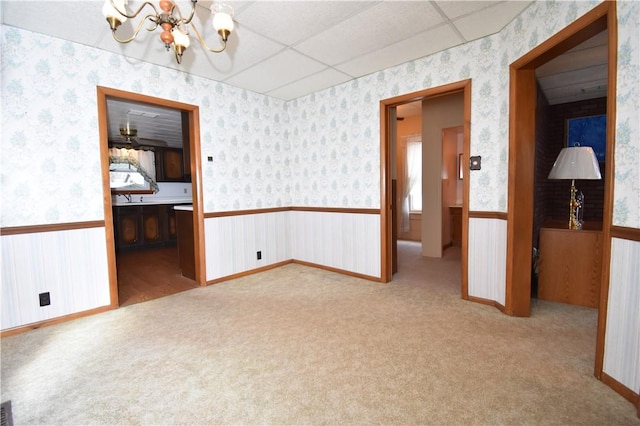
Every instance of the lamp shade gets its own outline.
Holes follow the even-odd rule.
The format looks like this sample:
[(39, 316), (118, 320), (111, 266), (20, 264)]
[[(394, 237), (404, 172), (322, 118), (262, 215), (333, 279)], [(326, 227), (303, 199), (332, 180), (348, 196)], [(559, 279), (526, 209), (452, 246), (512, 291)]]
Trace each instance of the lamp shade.
[(175, 26), (172, 30), (175, 45), (180, 46), (186, 49), (190, 46), (190, 41), (189, 36), (176, 27)]
[(598, 162), (595, 154), (592, 148), (588, 146), (564, 147), (559, 154), (548, 176), (549, 179), (578, 179), (597, 180), (601, 179), (601, 175)]
[(102, 10), (103, 15), (107, 18), (111, 17), (116, 19), (123, 23), (127, 21), (127, 17), (121, 14), (119, 10), (120, 10), (126, 13), (125, 5), (127, 4), (127, 0), (113, 0), (113, 4), (111, 0), (105, 0)]
[(234, 28), (234, 23), (232, 18), (233, 10), (230, 6), (223, 3), (214, 3), (210, 8), (213, 15), (213, 26), (216, 31), (226, 30), (230, 33)]

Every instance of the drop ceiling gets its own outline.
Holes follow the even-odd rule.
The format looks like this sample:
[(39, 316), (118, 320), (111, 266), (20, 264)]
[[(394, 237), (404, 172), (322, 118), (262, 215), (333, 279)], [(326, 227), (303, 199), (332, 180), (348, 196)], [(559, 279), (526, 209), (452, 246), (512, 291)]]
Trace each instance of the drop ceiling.
[[(284, 100), (291, 100), (375, 72), (498, 32), (530, 5), (531, 1), (227, 1), (235, 10), (234, 20), (236, 25), (225, 51), (219, 54), (207, 53), (194, 38), (180, 65), (176, 63), (173, 54), (166, 51), (159, 37), (160, 30), (149, 32), (142, 30), (137, 39), (127, 45), (115, 42), (101, 12), (103, 1), (1, 0), (0, 5), (3, 24), (75, 42), (158, 65), (176, 69)], [(606, 96), (606, 33), (602, 33), (535, 71), (540, 85), (551, 104)], [(157, 124), (162, 120), (180, 120), (180, 113), (162, 110), (155, 118), (138, 116), (133, 119), (129, 111), (145, 107), (115, 104), (109, 106), (110, 122), (110, 138), (117, 137), (119, 126), (128, 121), (138, 126), (138, 137), (165, 139), (170, 147), (181, 142), (181, 134), (170, 134)], [(209, 0), (197, 2), (194, 21), (211, 47), (215, 47), (218, 39), (210, 24)], [(122, 30), (132, 34), (134, 19), (123, 24)], [(177, 1), (178, 6), (187, 13), (191, 6), (188, 1)], [(143, 3), (136, 0), (129, 0), (129, 11)], [(51, 24), (67, 22), (70, 15), (75, 18), (72, 25)]]
[[(193, 36), (191, 46), (184, 54), (182, 65), (176, 63), (172, 52), (167, 52), (159, 37), (160, 29), (148, 33), (144, 28), (133, 42), (123, 45), (113, 40), (108, 25), (101, 12), (103, 2), (98, 0), (77, 1), (35, 0), (1, 0), (3, 24), (17, 27), (86, 45), (158, 65), (176, 69), (285, 100), (291, 100), (344, 82), (498, 32), (530, 5), (531, 1), (227, 1), (234, 9), (235, 28), (223, 53), (215, 54), (206, 52)], [(210, 47), (217, 47), (218, 37), (211, 25), (209, 8), (212, 0), (197, 1), (194, 21)], [(138, 20), (128, 19), (117, 32), (131, 36)], [(176, 1), (185, 15), (191, 10), (190, 1)], [(129, 0), (129, 10), (134, 10), (143, 3), (138, 0)]]

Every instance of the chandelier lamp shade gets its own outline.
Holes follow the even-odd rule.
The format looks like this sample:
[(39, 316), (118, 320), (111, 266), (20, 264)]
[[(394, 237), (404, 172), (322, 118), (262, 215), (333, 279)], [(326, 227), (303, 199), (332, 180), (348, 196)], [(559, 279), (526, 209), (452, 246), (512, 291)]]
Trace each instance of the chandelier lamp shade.
[[(233, 10), (230, 6), (222, 3), (213, 3), (210, 9), (213, 16), (212, 25), (220, 37), (222, 47), (218, 49), (210, 48), (202, 37), (200, 32), (192, 21), (195, 14), (197, 0), (191, 0), (191, 9), (188, 16), (184, 17), (179, 7), (172, 0), (162, 0), (158, 2), (158, 7), (146, 0), (135, 12), (128, 12), (126, 8), (128, 0), (105, 0), (102, 11), (111, 29), (113, 38), (119, 43), (129, 43), (137, 37), (145, 22), (151, 23), (146, 31), (155, 31), (159, 26), (162, 30), (160, 38), (168, 50), (173, 49), (176, 60), (180, 65), (184, 51), (190, 46), (190, 34), (191, 30), (202, 46), (210, 52), (217, 53), (224, 51), (229, 36), (234, 29)], [(127, 38), (119, 38), (116, 33), (119, 27), (129, 19), (136, 19), (144, 9), (148, 12), (138, 23), (132, 35)]]

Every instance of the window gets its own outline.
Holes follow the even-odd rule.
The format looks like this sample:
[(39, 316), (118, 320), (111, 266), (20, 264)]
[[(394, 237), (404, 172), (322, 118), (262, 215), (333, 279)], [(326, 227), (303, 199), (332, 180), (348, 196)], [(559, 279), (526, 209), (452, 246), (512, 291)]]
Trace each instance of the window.
[(126, 148), (109, 148), (109, 155), (110, 186), (113, 193), (118, 192), (126, 192), (155, 193), (160, 189), (155, 181), (155, 157), (153, 152), (149, 151)]
[(407, 143), (407, 181), (409, 197), (409, 208), (410, 212), (422, 212), (422, 145), (421, 141), (413, 141)]

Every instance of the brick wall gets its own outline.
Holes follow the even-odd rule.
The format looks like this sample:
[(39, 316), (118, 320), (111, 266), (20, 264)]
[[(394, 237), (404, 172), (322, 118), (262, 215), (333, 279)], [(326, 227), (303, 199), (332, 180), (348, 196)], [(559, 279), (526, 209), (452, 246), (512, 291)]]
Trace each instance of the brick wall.
[(553, 138), (550, 123), (550, 107), (547, 100), (542, 91), (538, 87), (537, 94), (536, 119), (535, 173), (534, 178), (534, 212), (533, 223), (534, 227), (533, 238), (533, 243), (534, 247), (538, 247), (539, 235), (539, 230), (545, 220), (547, 220), (547, 207), (549, 195), (552, 189), (552, 181), (548, 180), (547, 176), (555, 160), (554, 153), (556, 149), (551, 149), (549, 141)]

